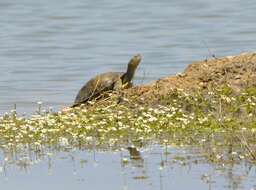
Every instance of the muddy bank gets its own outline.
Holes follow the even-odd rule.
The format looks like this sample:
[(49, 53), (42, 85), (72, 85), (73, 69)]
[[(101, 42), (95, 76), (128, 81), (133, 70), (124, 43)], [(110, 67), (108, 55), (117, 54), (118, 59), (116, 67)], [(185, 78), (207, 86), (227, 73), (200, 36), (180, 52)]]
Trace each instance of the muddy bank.
[(175, 76), (172, 76), (160, 79), (153, 83), (149, 85), (142, 86), (138, 86), (127, 90), (127, 95), (130, 96), (135, 95), (147, 100), (154, 101), (160, 96), (164, 96), (168, 94), (172, 89), (182, 89), (188, 93), (200, 91), (205, 90), (210, 90), (227, 85), (237, 92), (249, 87), (256, 87), (256, 51), (251, 53), (243, 53), (239, 55), (235, 56), (229, 56), (221, 58), (214, 58), (208, 59), (201, 61), (197, 61), (192, 63), (185, 69), (183, 73), (180, 73)]

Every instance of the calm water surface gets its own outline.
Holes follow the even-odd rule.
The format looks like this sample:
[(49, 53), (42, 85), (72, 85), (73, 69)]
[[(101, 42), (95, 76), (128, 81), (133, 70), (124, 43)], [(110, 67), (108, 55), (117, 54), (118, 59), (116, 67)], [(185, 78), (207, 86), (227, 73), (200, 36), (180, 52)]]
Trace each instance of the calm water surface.
[[(254, 0), (217, 0), (213, 1), (197, 0), (163, 0), (157, 1), (149, 0), (131, 1), (123, 0), (101, 0), (97, 1), (83, 0), (70, 1), (66, 0), (46, 0), (42, 1), (26, 0), (1, 0), (0, 5), (0, 111), (0, 115), (9, 110), (16, 104), (18, 113), (25, 112), (29, 115), (37, 109), (36, 101), (42, 101), (45, 108), (51, 107), (55, 110), (72, 103), (79, 88), (90, 78), (96, 74), (107, 71), (125, 71), (127, 63), (133, 54), (139, 53), (143, 56), (143, 60), (137, 71), (135, 80), (136, 84), (148, 83), (162, 77), (180, 72), (192, 61), (208, 58), (213, 54), (220, 56), (236, 54), (246, 51), (256, 51), (256, 4)], [(243, 174), (243, 166), (234, 167), (231, 172), (223, 172), (207, 164), (191, 166), (169, 165), (167, 169), (159, 170), (159, 164), (161, 160), (161, 148), (156, 148), (157, 154), (147, 152), (146, 155), (150, 155), (148, 159), (144, 159), (143, 167), (133, 166), (130, 162), (125, 166), (119, 163), (122, 158), (121, 153), (106, 152), (102, 153), (96, 152), (95, 160), (87, 161), (82, 168), (80, 159), (93, 159), (87, 151), (76, 151), (62, 159), (46, 157), (38, 164), (31, 166), (29, 170), (21, 170), (14, 164), (4, 170), (4, 158), (2, 158), (2, 176), (0, 180), (0, 186), (6, 189), (15, 189), (22, 186), (26, 189), (82, 189), (86, 187), (94, 189), (187, 189), (193, 186), (197, 189), (250, 189), (255, 188), (255, 171), (247, 174), (246, 180), (237, 185), (232, 182), (233, 178), (245, 178)], [(203, 182), (210, 172), (214, 179), (208, 183)], [(136, 176), (142, 174), (148, 177), (142, 179)], [(101, 184), (102, 180), (109, 183)], [(207, 175), (202, 177), (205, 172)], [(57, 154), (66, 154), (62, 152)]]
[(4, 158), (2, 162), (0, 180), (1, 188), (6, 189), (16, 189), (20, 187), (27, 190), (37, 189), (42, 190), (47, 189), (52, 190), (61, 189), (65, 190), (74, 189), (90, 189), (133, 190), (144, 190), (191, 189), (205, 190), (220, 189), (245, 189), (252, 190), (256, 188), (256, 183), (255, 179), (256, 171), (256, 167), (248, 164), (232, 165), (212, 165), (203, 161), (203, 157), (193, 154), (187, 149), (177, 149), (170, 147), (169, 148), (153, 145), (143, 149), (140, 153), (140, 158), (134, 160), (126, 149), (120, 151), (94, 150), (85, 150), (81, 151), (74, 148), (70, 148), (58, 153), (49, 150), (39, 154), (35, 155), (28, 151), (21, 154), (15, 158), (18, 155), (5, 154)]
[(255, 12), (256, 4), (254, 0), (243, 1), (239, 0), (218, 0), (214, 1), (196, 0), (163, 0), (159, 1), (147, 0), (136, 1), (132, 0), (107, 1), (101, 0), (96, 2), (87, 0), (83, 1), (51, 0), (40, 1), (24, 0), (2, 1), (0, 3), (0, 22), (1, 26), (0, 35), (0, 110), (1, 114), (13, 108), (13, 104), (17, 104), (18, 113), (25, 112), (29, 114), (35, 110), (37, 101), (43, 101), (46, 107), (58, 108), (72, 103), (79, 88), (90, 78), (98, 73), (109, 71), (125, 71), (127, 63), (133, 54), (142, 53), (143, 60), (136, 74), (135, 84), (147, 83), (162, 77), (174, 74), (183, 70), (191, 61), (204, 59), (212, 54), (219, 56), (235, 54), (245, 51), (252, 51), (256, 49), (256, 16)]

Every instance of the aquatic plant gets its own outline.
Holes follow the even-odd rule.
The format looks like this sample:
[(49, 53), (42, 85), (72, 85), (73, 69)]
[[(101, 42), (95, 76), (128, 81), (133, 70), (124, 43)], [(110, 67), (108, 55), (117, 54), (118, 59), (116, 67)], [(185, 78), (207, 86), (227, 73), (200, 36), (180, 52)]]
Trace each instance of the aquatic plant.
[(113, 94), (108, 100), (97, 102), (89, 102), (89, 105), (74, 108), (70, 108), (54, 113), (42, 113), (40, 103), (40, 112), (28, 118), (17, 116), (15, 109), (10, 113), (3, 115), (0, 119), (0, 147), (6, 151), (14, 151), (18, 152), (23, 149), (25, 145), (29, 145), (31, 150), (40, 150), (42, 146), (63, 147), (83, 147), (104, 145), (110, 147), (131, 144), (139, 145), (150, 141), (159, 143), (167, 146), (194, 146), (201, 150), (209, 161), (219, 163), (234, 161), (237, 162), (243, 160), (252, 161), (256, 161), (256, 95), (256, 88), (249, 88), (240, 93), (237, 93), (227, 86), (211, 91), (188, 94), (179, 89), (171, 90), (167, 96), (160, 98), (158, 104), (148, 105), (138, 101), (139, 97), (133, 97), (129, 99), (124, 98), (120, 103), (118, 94)]

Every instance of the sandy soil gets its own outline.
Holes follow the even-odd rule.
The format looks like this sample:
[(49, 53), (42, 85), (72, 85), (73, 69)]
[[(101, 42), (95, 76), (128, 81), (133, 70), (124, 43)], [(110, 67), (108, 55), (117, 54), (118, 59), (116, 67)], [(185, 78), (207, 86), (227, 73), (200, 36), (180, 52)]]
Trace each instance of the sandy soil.
[(137, 86), (133, 88), (126, 90), (125, 94), (129, 96), (135, 95), (141, 97), (142, 99), (155, 101), (158, 97), (166, 95), (170, 90), (175, 88), (182, 89), (189, 93), (194, 92), (200, 90), (210, 90), (213, 88), (220, 87), (224, 85), (228, 85), (236, 91), (238, 92), (244, 88), (252, 86), (256, 86), (256, 51), (251, 53), (243, 53), (239, 55), (235, 56), (229, 56), (222, 58), (213, 58), (206, 60), (193, 62), (187, 67), (183, 73), (180, 73), (175, 76), (171, 76), (157, 80), (157, 81), (151, 84), (143, 86)]

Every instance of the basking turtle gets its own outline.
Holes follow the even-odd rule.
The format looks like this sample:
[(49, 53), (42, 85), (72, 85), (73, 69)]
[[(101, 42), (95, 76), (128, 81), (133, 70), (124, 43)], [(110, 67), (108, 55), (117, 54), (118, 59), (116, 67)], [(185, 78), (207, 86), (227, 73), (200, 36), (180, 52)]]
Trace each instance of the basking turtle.
[(71, 107), (79, 106), (79, 105), (95, 98), (102, 94), (104, 92), (112, 90), (117, 90), (131, 87), (132, 85), (132, 80), (137, 67), (141, 60), (141, 56), (138, 54), (134, 56), (131, 59), (128, 64), (127, 70), (124, 74), (124, 72), (111, 72), (100, 74), (88, 81), (80, 90), (77, 95), (74, 103)]

